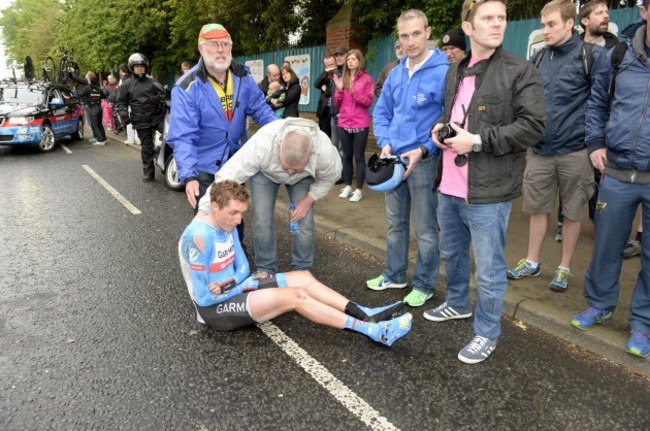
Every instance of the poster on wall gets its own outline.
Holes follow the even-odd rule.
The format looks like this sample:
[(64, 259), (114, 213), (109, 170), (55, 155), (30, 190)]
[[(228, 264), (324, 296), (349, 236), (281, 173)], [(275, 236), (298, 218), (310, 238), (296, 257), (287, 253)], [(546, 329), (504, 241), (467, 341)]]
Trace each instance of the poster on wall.
[[(531, 32), (528, 39), (527, 54), (527, 59), (529, 60), (540, 50), (545, 47), (544, 39), (541, 28)], [(618, 36), (618, 28), (617, 24), (613, 22), (609, 22), (608, 28), (608, 32)], [(580, 25), (578, 25), (574, 28), (581, 34), (584, 31)]]
[(264, 61), (261, 59), (257, 59), (255, 60), (250, 60), (245, 62), (245, 65), (249, 67), (251, 71), (251, 74), (257, 84), (264, 79), (265, 75), (264, 68)]
[(299, 105), (305, 105), (309, 104), (310, 98), (310, 54), (303, 54), (305, 55), (288, 56), (283, 60), (290, 62), (292, 68), (298, 77), (301, 88), (301, 94), (299, 102)]

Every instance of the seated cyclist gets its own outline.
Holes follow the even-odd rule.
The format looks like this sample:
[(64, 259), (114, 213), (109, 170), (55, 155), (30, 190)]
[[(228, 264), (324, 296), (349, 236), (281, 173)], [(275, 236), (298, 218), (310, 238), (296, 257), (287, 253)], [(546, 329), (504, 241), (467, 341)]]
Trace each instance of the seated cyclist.
[(228, 180), (213, 184), (210, 193), (210, 214), (200, 212), (183, 232), (179, 242), (179, 256), (184, 278), (197, 311), (197, 320), (217, 330), (228, 331), (249, 325), (270, 320), (293, 309), (311, 321), (335, 328), (346, 329), (364, 334), (376, 342), (389, 346), (409, 332), (412, 325), (412, 315), (408, 313), (400, 314), (404, 304), (400, 301), (384, 307), (373, 308), (365, 307), (353, 302), (321, 283), (309, 271), (295, 271), (284, 273), (250, 276), (250, 267), (237, 236), (231, 233), (241, 223), (244, 213), (248, 208), (249, 196), (244, 187), (233, 181)]

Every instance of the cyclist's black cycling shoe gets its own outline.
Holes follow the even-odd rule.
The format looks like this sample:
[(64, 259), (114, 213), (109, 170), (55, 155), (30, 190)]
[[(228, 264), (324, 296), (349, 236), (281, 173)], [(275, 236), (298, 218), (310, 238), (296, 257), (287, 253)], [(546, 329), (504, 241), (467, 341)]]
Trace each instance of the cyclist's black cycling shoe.
[(376, 323), (376, 322), (392, 320), (401, 315), (404, 314), (405, 303), (402, 301), (398, 301), (395, 303), (387, 306), (370, 309), (372, 311), (377, 311), (375, 314), (369, 315), (366, 321), (370, 323)]

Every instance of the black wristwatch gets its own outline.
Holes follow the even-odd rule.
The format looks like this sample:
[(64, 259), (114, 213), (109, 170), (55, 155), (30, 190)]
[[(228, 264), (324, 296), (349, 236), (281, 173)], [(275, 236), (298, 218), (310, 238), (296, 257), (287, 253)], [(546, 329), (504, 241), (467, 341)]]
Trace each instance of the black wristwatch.
[(422, 151), (422, 159), (426, 159), (429, 155), (429, 152), (425, 145), (420, 145), (419, 149)]
[(186, 184), (191, 181), (198, 181), (198, 177), (188, 177), (185, 181)]

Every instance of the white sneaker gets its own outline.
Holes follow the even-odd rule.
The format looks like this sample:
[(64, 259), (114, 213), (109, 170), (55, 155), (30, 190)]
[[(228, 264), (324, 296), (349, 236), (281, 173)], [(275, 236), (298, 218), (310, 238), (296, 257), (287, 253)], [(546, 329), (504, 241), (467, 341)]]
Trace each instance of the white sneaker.
[(358, 202), (363, 199), (362, 193), (360, 189), (356, 189), (349, 200), (351, 201), (349, 202)]
[(98, 141), (93, 143), (94, 146), (102, 146), (106, 145), (106, 142), (104, 141)]
[(128, 139), (124, 141), (124, 144), (129, 145), (133, 145), (134, 143), (134, 141), (130, 140), (128, 140)]
[(340, 195), (339, 193), (339, 198), (347, 199), (348, 198), (353, 194), (352, 188), (349, 186), (347, 186), (342, 189)]

